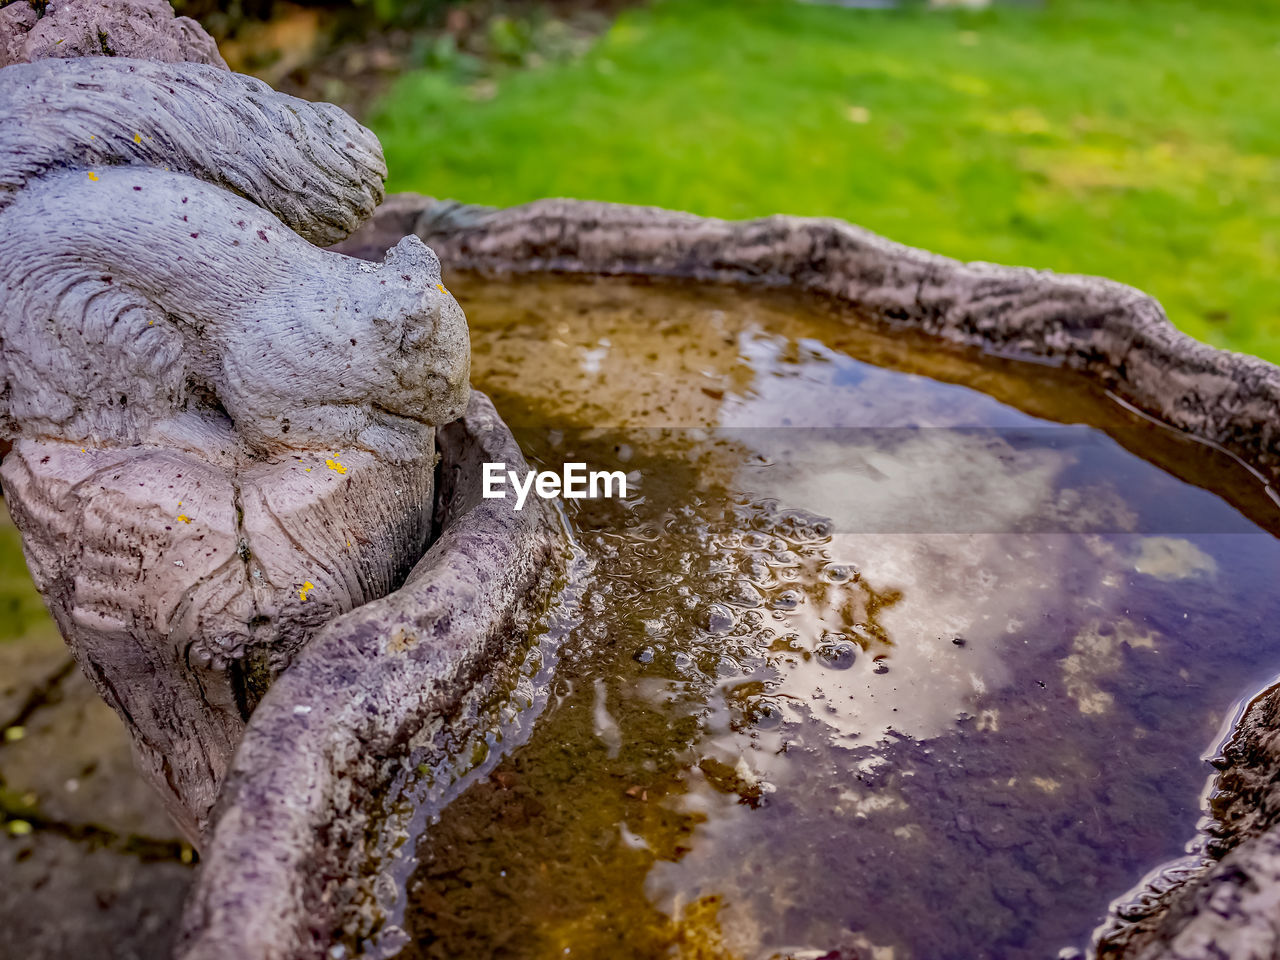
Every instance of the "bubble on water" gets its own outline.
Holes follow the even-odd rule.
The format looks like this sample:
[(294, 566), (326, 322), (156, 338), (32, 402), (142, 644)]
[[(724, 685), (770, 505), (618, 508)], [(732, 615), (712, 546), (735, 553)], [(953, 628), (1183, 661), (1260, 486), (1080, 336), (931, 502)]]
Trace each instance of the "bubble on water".
[(735, 624), (735, 616), (729, 607), (721, 603), (713, 603), (708, 607), (705, 621), (707, 630), (714, 635), (724, 635), (732, 631)]
[(659, 618), (653, 618), (649, 619), (644, 619), (642, 622), (645, 634), (650, 637), (662, 637), (667, 631), (667, 626), (663, 619)]
[(789, 510), (777, 518), (777, 526), (780, 534), (793, 542), (800, 543), (811, 543), (824, 540), (830, 537), (833, 523), (827, 517), (801, 510)]
[(732, 585), (725, 598), (728, 603), (741, 608), (752, 608), (760, 606), (763, 602), (763, 598), (760, 593), (751, 583), (744, 581), (737, 581)]
[(832, 563), (825, 566), (822, 572), (822, 576), (827, 582), (834, 583), (844, 583), (854, 579), (858, 576), (857, 569), (848, 564)]
[(831, 635), (824, 638), (819, 644), (816, 651), (819, 661), (824, 667), (837, 670), (846, 670), (853, 666), (859, 649), (857, 645), (845, 637), (838, 635)]
[(694, 680), (700, 679), (702, 675), (693, 657), (686, 652), (680, 651), (675, 654), (673, 661), (676, 671), (683, 677)]
[(761, 697), (748, 705), (747, 715), (749, 722), (754, 726), (762, 730), (771, 730), (780, 726), (785, 718), (782, 706), (774, 699), (766, 697)]
[(883, 655), (875, 656), (873, 661), (874, 665), (873, 672), (881, 675), (889, 673), (889, 665), (887, 661), (887, 657)]
[(781, 592), (774, 596), (770, 605), (776, 610), (794, 610), (802, 603), (804, 598), (802, 593), (797, 590), (789, 589)]
[(633, 656), (636, 661), (642, 664), (647, 664), (652, 663), (655, 657), (655, 653), (654, 648), (650, 646), (646, 646), (637, 651)]

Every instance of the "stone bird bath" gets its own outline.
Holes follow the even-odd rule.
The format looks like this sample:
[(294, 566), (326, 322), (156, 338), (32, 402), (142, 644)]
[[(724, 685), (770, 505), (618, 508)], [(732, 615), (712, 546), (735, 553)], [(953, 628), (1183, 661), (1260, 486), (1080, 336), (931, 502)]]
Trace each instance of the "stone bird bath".
[[(783, 217), (736, 224), (656, 210), (563, 200), (495, 211), (402, 195), (380, 204), (385, 173), (377, 140), (335, 108), (299, 102), (227, 71), (203, 37), (147, 8), (126, 7), (133, 26), (108, 52), (147, 55), (48, 60), (53, 21), (28, 23), (7, 7), (6, 60), (0, 75), (0, 273), (5, 436), (4, 485), (35, 580), (81, 666), (128, 725), (138, 764), (202, 854), (199, 879), (186, 909), (179, 956), (204, 959), (321, 957), (377, 868), (376, 827), (407, 769), (445, 756), (482, 723), (477, 704), (505, 684), (573, 556), (561, 516), (534, 500), (522, 513), (479, 495), (482, 463), (526, 466), (519, 447), (489, 400), (468, 390), (467, 324), (441, 277), (439, 256), (451, 270), (667, 279), (819, 297), (899, 329), (1064, 368), (1156, 420), (1234, 456), (1258, 477), (1265, 510), (1280, 488), (1280, 370), (1259, 360), (1214, 350), (1177, 333), (1153, 299), (1111, 281), (950, 260), (898, 245), (841, 222)], [(1275, 787), (1277, 698), (1263, 694), (1245, 712), (1220, 762), (1218, 822), (1204, 862), (1143, 890), (1099, 939), (1101, 954), (1136, 958), (1280, 956), (1280, 838)]]

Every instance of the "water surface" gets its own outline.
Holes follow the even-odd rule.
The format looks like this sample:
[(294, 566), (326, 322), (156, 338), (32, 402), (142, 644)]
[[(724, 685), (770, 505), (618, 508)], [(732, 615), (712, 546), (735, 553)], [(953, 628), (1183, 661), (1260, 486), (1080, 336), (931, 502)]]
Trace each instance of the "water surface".
[(420, 839), (403, 915), (373, 943), (384, 956), (469, 958), (1039, 958), (1086, 944), (1108, 905), (1149, 870), (1184, 853), (1201, 814), (1211, 755), (1236, 704), (1280, 672), (1273, 627), (1280, 612), (1278, 510), (1258, 481), (1226, 456), (1146, 421), (1067, 374), (890, 332), (818, 304), (724, 290), (607, 282), (462, 280), (453, 283), (472, 323), (474, 383), (492, 395), (532, 462), (553, 470), (569, 460), (630, 474), (629, 497), (565, 505), (585, 563), (574, 587), (579, 613), (564, 639), (549, 696), (527, 739), (466, 789)]

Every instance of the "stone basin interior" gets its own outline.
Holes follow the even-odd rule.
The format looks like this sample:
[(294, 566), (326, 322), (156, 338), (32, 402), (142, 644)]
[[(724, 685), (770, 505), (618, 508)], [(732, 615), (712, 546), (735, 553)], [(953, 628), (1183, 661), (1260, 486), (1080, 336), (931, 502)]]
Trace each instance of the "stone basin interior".
[(1280, 652), (1269, 641), (1280, 610), (1280, 512), (1257, 478), (1227, 455), (1149, 421), (1075, 375), (887, 329), (816, 300), (718, 287), (619, 280), (458, 276), (449, 279), (472, 325), (474, 383), (491, 395), (533, 463), (552, 470), (571, 460), (630, 474), (627, 498), (564, 501), (580, 562), (547, 622), (560, 650), (554, 670), (535, 655), (490, 740), (438, 818), (411, 831), (372, 924), (344, 933), (334, 956), (491, 958), (1036, 958), (1084, 951), (1108, 907), (1149, 872), (1194, 852), (1216, 750), (1241, 705), (1280, 673)]
[[(1146, 420), (1076, 375), (887, 328), (812, 298), (692, 283), (449, 276), (472, 326), (474, 383), (492, 396), (533, 463), (552, 470), (573, 459), (631, 475), (629, 497), (565, 502), (576, 560), (510, 697), (491, 706), (492, 729), (447, 769), (456, 783), (414, 782), (388, 801), (387, 834), (398, 853), (374, 867), (373, 901), (330, 956), (504, 958), (1030, 958), (1084, 950), (1112, 900), (1127, 895), (1144, 875), (1195, 851), (1217, 748), (1243, 703), (1275, 680), (1280, 657), (1268, 644), (1280, 607), (1280, 511), (1257, 478), (1228, 455)], [(33, 836), (3, 836), (14, 883), (0, 903), (8, 946), (30, 956), (164, 954), (188, 878), (190, 858), (129, 766), (123, 735), (40, 617), (36, 630), (3, 647), (5, 717), (23, 717), (22, 698), (41, 704), (21, 740), (0, 744), (4, 813), (36, 824)]]

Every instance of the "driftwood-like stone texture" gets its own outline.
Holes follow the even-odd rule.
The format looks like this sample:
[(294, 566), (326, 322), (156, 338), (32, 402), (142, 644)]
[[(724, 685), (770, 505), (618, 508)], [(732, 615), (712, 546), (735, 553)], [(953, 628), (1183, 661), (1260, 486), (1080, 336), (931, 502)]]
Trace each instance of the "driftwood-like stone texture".
[(2, 465), (5, 492), (37, 584), (81, 665), (132, 730), (137, 760), (187, 834), (197, 843), (246, 720), (271, 682), (317, 629), (337, 616), (397, 588), (430, 538), (436, 427), (461, 415), (468, 396), (469, 347), (464, 316), (440, 282), (439, 261), (417, 238), (406, 238), (375, 266), (313, 246), (344, 235), (370, 213), (381, 196), (385, 169), (376, 139), (332, 106), (305, 103), (213, 66), (88, 57), (5, 67), (0, 76), (0, 422), (14, 446)]
[(434, 735), (456, 747), (470, 733), (467, 706), (509, 676), (524, 655), (531, 628), (564, 568), (567, 550), (557, 513), (537, 497), (516, 513), (510, 500), (481, 499), (483, 463), (498, 462), (522, 475), (529, 467), (508, 428), (486, 397), (474, 392), (466, 417), (438, 431), (441, 462), (433, 542), (400, 589), (338, 618), (319, 631), (267, 693), (248, 726), (225, 783), (196, 888), (188, 902), (179, 956), (187, 960), (277, 960), (325, 957), (333, 931), (360, 885), (371, 885), (379, 867), (370, 847), (389, 785), (403, 779), (408, 760), (436, 756)]
[(1280, 955), (1280, 743), (1280, 689), (1273, 688), (1250, 702), (1216, 764), (1221, 768), (1210, 797), (1212, 820), (1203, 850), (1206, 865), (1189, 860), (1121, 906), (1100, 940), (1099, 956), (1108, 960), (1201, 960), (1205, 958), (1240, 960), (1268, 960)]

